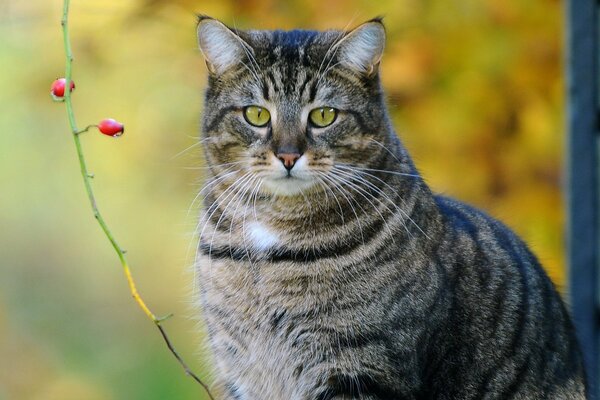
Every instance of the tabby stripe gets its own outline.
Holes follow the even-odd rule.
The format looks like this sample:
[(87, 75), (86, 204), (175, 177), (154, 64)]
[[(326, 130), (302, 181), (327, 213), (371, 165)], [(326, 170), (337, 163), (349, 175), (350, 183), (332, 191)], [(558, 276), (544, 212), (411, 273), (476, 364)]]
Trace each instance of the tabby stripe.
[[(272, 262), (279, 262), (296, 261), (311, 262), (322, 259), (333, 258), (349, 254), (363, 245), (362, 237), (365, 238), (364, 245), (368, 245), (381, 234), (390, 234), (383, 229), (384, 223), (383, 218), (375, 218), (372, 224), (367, 227), (362, 227), (363, 236), (357, 235), (349, 241), (342, 243), (335, 243), (332, 247), (314, 248), (309, 250), (303, 249), (279, 248), (275, 250), (271, 250), (261, 254), (255, 254), (255, 258), (259, 260), (264, 260)], [(200, 252), (204, 255), (209, 255), (214, 259), (231, 259), (237, 261), (241, 261), (248, 258), (248, 249), (242, 248), (233, 248), (229, 246), (215, 246), (211, 247), (208, 243), (201, 241), (199, 248)]]
[(268, 84), (266, 82), (262, 81), (261, 83), (262, 91), (263, 96), (266, 101), (270, 100), (269, 92), (268, 88)]
[(206, 315), (210, 318), (212, 317), (212, 323), (220, 325), (222, 330), (224, 331), (234, 340), (237, 347), (242, 348), (245, 352), (247, 349), (244, 332), (237, 330), (232, 329), (234, 325), (226, 322), (230, 319), (232, 314), (218, 307), (217, 305), (205, 304), (204, 307)]
[[(498, 362), (488, 368), (479, 386), (482, 391), (488, 389), (490, 384), (497, 375), (506, 365), (509, 360), (513, 360), (523, 351), (522, 344), (529, 311), (529, 288), (526, 268), (523, 261), (528, 258), (516, 253), (516, 249), (521, 246), (517, 243), (511, 243), (510, 239), (507, 235), (506, 229), (497, 223), (487, 225), (492, 231), (497, 241), (496, 244), (509, 258), (510, 262), (516, 263), (519, 268), (520, 288), (520, 302), (516, 313), (519, 318), (516, 326), (512, 333), (511, 343), (504, 348)], [(464, 217), (471, 221), (472, 217), (470, 213)], [(478, 238), (476, 232), (474, 238)]]
[(271, 71), (268, 71), (267, 73), (267, 77), (271, 83), (274, 92), (280, 92), (281, 90), (278, 85), (277, 81)]
[(299, 95), (300, 97), (304, 97), (304, 93), (307, 85), (311, 78), (312, 77), (308, 74), (307, 74), (304, 79), (300, 86), (299, 87), (299, 91), (298, 89)]
[(237, 110), (238, 108), (234, 106), (230, 106), (222, 108), (221, 107), (218, 112), (213, 118), (209, 120), (204, 128), (205, 132), (210, 132), (215, 131), (218, 126), (223, 119), (226, 114), (231, 112)]
[(231, 397), (234, 400), (242, 400), (241, 394), (239, 393), (239, 389), (235, 384), (231, 383), (228, 383), (224, 385), (227, 392)]
[(503, 399), (512, 399), (521, 387), (525, 381), (527, 377), (526, 375), (529, 369), (529, 365), (531, 360), (531, 355), (529, 354), (518, 367), (516, 375), (513, 380), (511, 384), (503, 390), (498, 398)]
[(318, 400), (330, 400), (337, 396), (349, 396), (352, 398), (356, 398), (360, 396), (370, 396), (380, 400), (395, 400), (401, 397), (399, 393), (384, 384), (377, 381), (373, 376), (362, 373), (355, 375), (340, 374), (329, 378), (328, 387), (315, 398)]
[(367, 125), (364, 120), (362, 116), (359, 112), (352, 110), (345, 110), (345, 112), (353, 116), (353, 117), (360, 128), (361, 132), (371, 132), (372, 128)]
[(314, 80), (310, 87), (309, 95), (309, 99), (308, 103), (312, 103), (315, 100), (317, 91), (317, 86), (318, 80)]

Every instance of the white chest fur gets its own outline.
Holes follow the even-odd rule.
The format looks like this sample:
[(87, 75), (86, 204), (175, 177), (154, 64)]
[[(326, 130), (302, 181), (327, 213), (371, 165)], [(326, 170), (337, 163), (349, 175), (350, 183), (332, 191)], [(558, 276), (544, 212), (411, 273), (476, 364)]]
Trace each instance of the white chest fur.
[(277, 245), (280, 240), (278, 236), (274, 231), (270, 229), (265, 225), (259, 222), (251, 222), (246, 228), (246, 238), (249, 243), (248, 244), (258, 251), (264, 251), (269, 249)]

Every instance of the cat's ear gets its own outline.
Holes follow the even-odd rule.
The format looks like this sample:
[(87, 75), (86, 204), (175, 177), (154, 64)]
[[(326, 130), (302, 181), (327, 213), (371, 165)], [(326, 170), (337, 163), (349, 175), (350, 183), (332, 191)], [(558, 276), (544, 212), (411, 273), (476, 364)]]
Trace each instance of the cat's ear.
[(381, 18), (376, 18), (360, 25), (346, 34), (338, 43), (337, 54), (341, 63), (348, 68), (356, 72), (370, 76), (374, 75), (377, 71), (382, 57), (385, 45), (385, 29)]
[(205, 57), (206, 63), (210, 73), (220, 75), (232, 67), (239, 64), (247, 52), (253, 49), (243, 41), (235, 32), (219, 21), (207, 16), (201, 15), (198, 17), (197, 34), (199, 47)]

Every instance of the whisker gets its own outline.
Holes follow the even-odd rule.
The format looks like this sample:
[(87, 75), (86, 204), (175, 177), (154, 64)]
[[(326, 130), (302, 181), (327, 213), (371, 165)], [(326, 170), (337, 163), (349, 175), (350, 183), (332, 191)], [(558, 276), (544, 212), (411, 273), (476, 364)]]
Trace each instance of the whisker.
[(181, 156), (193, 148), (202, 144), (207, 140), (212, 138), (205, 138), (197, 141), (183, 150), (179, 152), (170, 158), (170, 160), (173, 160)]
[(222, 167), (232, 165), (236, 165), (243, 164), (246, 162), (244, 161), (237, 161), (239, 162), (234, 162), (218, 164), (214, 164), (209, 166), (197, 167), (184, 167), (184, 169), (189, 170), (213, 170), (218, 167)]
[[(371, 200), (371, 198), (378, 201), (382, 205), (387, 209), (389, 213), (393, 214), (395, 213), (380, 200), (371, 195), (365, 190), (358, 185), (338, 174), (340, 173), (338, 170), (337, 178), (351, 189), (354, 190), (366, 200), (369, 202), (375, 211), (379, 216), (386, 227), (391, 236), (393, 241), (395, 242), (393, 232), (389, 226), (385, 218), (381, 213), (378, 208)], [(333, 177), (337, 174), (332, 173)], [(355, 178), (350, 175), (349, 177)]]
[[(359, 228), (363, 245), (365, 244), (364, 238), (364, 234), (361, 223), (355, 208), (351, 199), (347, 197), (343, 190), (338, 183), (325, 173), (322, 173), (322, 178), (332, 184), (332, 189), (337, 191), (345, 198), (347, 202), (354, 214)], [(366, 212), (358, 202), (355, 204), (361, 208), (364, 215)]]
[[(201, 239), (208, 222), (221, 205), (220, 199), (223, 198), (222, 202), (226, 200), (231, 196), (231, 194), (235, 192), (237, 185), (251, 173), (247, 172), (239, 178), (230, 186), (221, 193), (208, 208), (205, 213), (209, 215), (208, 216), (205, 221), (202, 229), (200, 232), (199, 239)], [(227, 196), (224, 199), (223, 196)]]
[[(325, 76), (329, 69), (328, 68), (331, 62), (337, 53), (339, 48), (339, 44), (344, 36), (348, 33), (348, 28), (353, 22), (356, 18), (358, 14), (356, 11), (354, 15), (346, 25), (340, 32), (337, 37), (332, 43), (325, 54), (319, 66), (316, 76), (318, 77), (316, 86), (319, 86), (323, 77)], [(330, 54), (328, 62), (325, 68), (325, 73), (321, 73), (322, 67), (325, 61)], [(330, 55), (331, 50), (335, 51)]]
[(380, 142), (372, 138), (370, 138), (369, 141), (373, 142), (378, 145), (383, 149), (389, 153), (398, 163), (400, 165), (402, 165), (402, 163), (393, 152)]
[[(375, 175), (362, 171), (357, 168), (351, 167), (346, 167), (345, 170), (354, 170), (354, 172), (362, 174), (367, 175), (379, 181), (383, 184), (387, 186), (392, 192), (397, 193), (397, 191), (393, 188), (386, 182), (381, 179)], [(398, 211), (402, 213), (410, 222), (414, 224), (417, 229), (426, 237), (431, 240), (431, 237), (412, 219), (408, 213), (401, 208), (396, 205)], [(404, 200), (400, 197), (398, 199), (404, 203)], [(339, 168), (338, 166), (333, 168)], [(375, 170), (378, 171), (380, 170)]]
[(380, 172), (392, 174), (400, 176), (405, 176), (417, 178), (421, 178), (421, 176), (417, 174), (402, 173), (402, 172), (386, 170), (375, 169), (363, 167), (353, 166), (349, 164), (342, 163), (338, 163), (334, 166), (336, 167), (343, 168), (349, 168), (361, 170), (365, 171)]
[[(209, 269), (212, 265), (212, 249), (215, 237), (219, 226), (223, 218), (226, 214), (227, 210), (234, 202), (228, 202), (224, 209), (222, 211), (214, 227), (210, 242), (208, 254), (209, 262)], [(243, 180), (241, 179), (237, 180), (231, 187), (236, 187), (232, 192), (231, 191), (227, 198), (228, 200), (231, 194), (235, 199), (235, 197), (248, 181), (253, 179), (251, 172), (247, 172), (244, 176)], [(215, 209), (212, 214), (220, 207), (220, 203)], [(207, 220), (208, 223), (213, 214)], [(202, 232), (199, 238), (202, 239)], [(240, 186), (242, 188), (237, 188)], [(224, 198), (223, 202), (226, 200)]]
[[(255, 220), (258, 223), (256, 212), (256, 202), (259, 191), (263, 181), (259, 178), (255, 181), (257, 182), (254, 189), (252, 190), (248, 199), (247, 205), (249, 206), (251, 201), (253, 204), (253, 212)], [(246, 212), (242, 221), (242, 236), (244, 243), (244, 247), (246, 255), (250, 264), (252, 265), (252, 260), (250, 252), (248, 248), (245, 225), (248, 212)]]
[[(257, 81), (260, 81), (258, 77), (258, 73), (257, 69), (261, 69), (260, 68), (257, 61), (253, 54), (253, 50), (244, 40), (236, 36), (236, 38), (239, 42), (251, 63), (254, 73), (254, 74), (257, 79)], [(239, 30), (236, 23), (235, 18), (234, 18), (233, 22), (235, 31)]]
[[(201, 241), (205, 229), (216, 211), (220, 206), (219, 200), (225, 195), (227, 194), (226, 198), (222, 200), (224, 201), (230, 196), (227, 193), (235, 189), (237, 182), (238, 182), (249, 174), (248, 172), (238, 179), (218, 196), (210, 207), (206, 210), (206, 214), (203, 218), (199, 220), (195, 230), (198, 232), (203, 219), (205, 219), (203, 226), (200, 232), (197, 236), (198, 241)], [(197, 246), (194, 261), (194, 265), (197, 266), (199, 258), (199, 254), (200, 246)], [(212, 212), (210, 211), (211, 207), (216, 204)], [(209, 268), (213, 267), (212, 266), (212, 262), (209, 262)], [(193, 269), (196, 271), (198, 269), (197, 267)]]
[[(247, 208), (247, 206), (252, 197), (246, 198), (246, 194), (252, 189), (253, 190), (255, 182), (259, 179), (254, 175), (250, 180), (246, 182), (242, 188), (244, 191), (238, 196), (238, 200), (231, 219), (229, 229), (229, 239), (230, 255), (231, 253), (231, 242), (233, 227), (237, 214), (239, 207), (242, 203), (242, 200), (246, 200), (244, 203), (244, 208)], [(244, 212), (244, 219), (247, 214), (247, 212)], [(245, 239), (242, 231), (242, 236), (245, 243)]]
[[(189, 218), (189, 215), (197, 200), (202, 196), (202, 192), (207, 189), (211, 186), (239, 171), (235, 170), (237, 171), (232, 171), (220, 177), (205, 185), (196, 195), (192, 201), (186, 213), (186, 219)], [(192, 246), (196, 241), (196, 237), (198, 225), (194, 230), (195, 232), (192, 234), (186, 250), (186, 260), (188, 259), (191, 251)], [(197, 259), (197, 254), (195, 257), (195, 262)]]
[[(239, 172), (239, 170), (236, 170), (228, 172), (228, 168), (225, 174), (211, 181), (203, 186), (201, 190), (199, 190), (189, 206), (186, 214), (186, 218), (188, 218), (191, 211), (197, 201), (200, 197), (204, 197), (203, 195), (210, 187), (215, 185), (235, 173)], [(230, 167), (230, 169), (234, 167)]]
[[(368, 181), (362, 177), (354, 176), (355, 179), (359, 179), (369, 187), (376, 191), (387, 201), (401, 214), (413, 223), (425, 236), (429, 238), (429, 236), (423, 232), (423, 231), (402, 208), (397, 205), (383, 190), (372, 183)], [(369, 175), (378, 180), (388, 187), (393, 193), (397, 193), (395, 189), (394, 189), (384, 181), (373, 175), (365, 173), (360, 171), (356, 171), (356, 173)], [(400, 220), (403, 226), (409, 236), (412, 236), (412, 234), (403, 220)], [(400, 201), (403, 200), (399, 197)]]
[(318, 172), (316, 177), (318, 180), (320, 184), (322, 184), (325, 189), (331, 193), (338, 206), (340, 212), (339, 214), (341, 218), (342, 224), (345, 224), (344, 213), (343, 209), (337, 197), (333, 191), (327, 184), (323, 178), (322, 175), (326, 175), (322, 172)]

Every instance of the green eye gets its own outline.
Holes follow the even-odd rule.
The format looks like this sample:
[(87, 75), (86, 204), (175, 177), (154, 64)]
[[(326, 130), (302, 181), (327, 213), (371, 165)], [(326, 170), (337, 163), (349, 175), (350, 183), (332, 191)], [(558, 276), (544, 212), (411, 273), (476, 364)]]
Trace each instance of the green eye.
[(244, 108), (244, 116), (247, 122), (252, 125), (258, 127), (262, 127), (266, 125), (270, 120), (270, 113), (265, 108), (257, 106), (249, 106)]
[(314, 125), (318, 127), (325, 127), (331, 125), (335, 120), (337, 116), (337, 110), (333, 108), (329, 107), (320, 107), (322, 108), (317, 108), (311, 111), (309, 115), (310, 122)]

